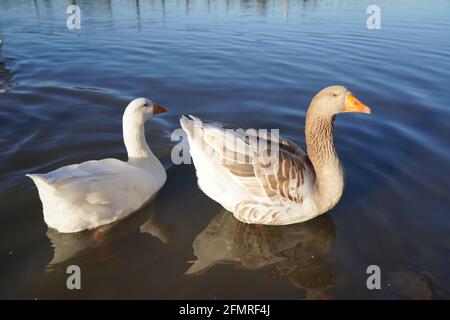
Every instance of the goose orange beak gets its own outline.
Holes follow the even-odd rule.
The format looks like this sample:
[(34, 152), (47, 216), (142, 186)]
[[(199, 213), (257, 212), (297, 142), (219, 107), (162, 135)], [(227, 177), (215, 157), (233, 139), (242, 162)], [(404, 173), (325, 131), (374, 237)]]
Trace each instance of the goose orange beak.
[(153, 103), (153, 113), (154, 115), (162, 113), (167, 112), (167, 109), (164, 107), (156, 103)]
[(350, 93), (349, 92), (346, 96), (344, 107), (344, 111), (349, 112), (355, 112), (371, 114), (371, 109), (367, 106), (362, 103)]

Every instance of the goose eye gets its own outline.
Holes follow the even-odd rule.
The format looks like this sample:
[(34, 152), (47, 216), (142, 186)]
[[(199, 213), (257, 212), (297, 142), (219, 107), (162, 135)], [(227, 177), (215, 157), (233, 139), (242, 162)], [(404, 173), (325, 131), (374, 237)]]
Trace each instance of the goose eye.
[(333, 94), (333, 97), (337, 97), (338, 95), (337, 94)]

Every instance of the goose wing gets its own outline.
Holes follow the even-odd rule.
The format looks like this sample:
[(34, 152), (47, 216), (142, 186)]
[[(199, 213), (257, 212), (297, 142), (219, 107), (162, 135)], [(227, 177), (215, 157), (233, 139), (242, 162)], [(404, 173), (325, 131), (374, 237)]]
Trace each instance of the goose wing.
[(93, 214), (99, 219), (109, 219), (121, 214), (125, 214), (137, 209), (142, 205), (153, 192), (154, 187), (146, 171), (115, 159), (105, 159), (100, 161), (95, 160), (73, 165), (66, 166), (45, 174), (35, 174), (29, 175), (34, 181), (39, 189), (42, 200), (53, 204), (52, 199), (62, 199), (84, 209), (86, 215)]
[(212, 161), (218, 161), (223, 168), (232, 176), (235, 181), (245, 187), (255, 199), (274, 202), (276, 201), (301, 203), (305, 189), (310, 187), (306, 185), (315, 178), (311, 163), (302, 149), (290, 140), (251, 129), (245, 131), (236, 126), (217, 122), (206, 122), (192, 116), (192, 120), (184, 117), (181, 121), (182, 126), (192, 140), (202, 144), (202, 148), (210, 155)]

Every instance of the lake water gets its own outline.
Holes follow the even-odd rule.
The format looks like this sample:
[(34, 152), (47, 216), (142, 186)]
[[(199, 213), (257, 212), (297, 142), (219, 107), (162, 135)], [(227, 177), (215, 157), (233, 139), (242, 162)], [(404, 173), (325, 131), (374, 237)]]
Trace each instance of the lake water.
[[(449, 139), (450, 1), (375, 1), (381, 9), (381, 30), (368, 30), (366, 9), (373, 1), (232, 1), (151, 1), (125, 1), (1, 0), (0, 5), (0, 37), (4, 40), (0, 69), (0, 298), (46, 299), (51, 298), (198, 298), (377, 299), (450, 298), (450, 220)], [(339, 204), (327, 214), (303, 224), (280, 227), (259, 227), (241, 224), (198, 189), (192, 165), (172, 165), (170, 132), (179, 127), (179, 116), (186, 113), (252, 128), (279, 128), (281, 134), (304, 147), (304, 124), (306, 108), (314, 94), (330, 84), (343, 84), (372, 109), (372, 115), (343, 114), (336, 119), (335, 143), (346, 172), (346, 188)], [(121, 115), (128, 101), (144, 95), (168, 107), (169, 112), (155, 118), (147, 125), (147, 139), (168, 170), (168, 181), (154, 202), (128, 219), (97, 232), (64, 235), (48, 229), (43, 220), (41, 203), (34, 185), (24, 175), (30, 172), (46, 172), (64, 165), (109, 157), (126, 159), (121, 130)], [(82, 269), (82, 290), (66, 290), (66, 268), (74, 263)], [(81, 30), (66, 29), (66, 7), (73, 2), (81, 7)], [(378, 265), (381, 269), (381, 290), (367, 290), (367, 266)]]

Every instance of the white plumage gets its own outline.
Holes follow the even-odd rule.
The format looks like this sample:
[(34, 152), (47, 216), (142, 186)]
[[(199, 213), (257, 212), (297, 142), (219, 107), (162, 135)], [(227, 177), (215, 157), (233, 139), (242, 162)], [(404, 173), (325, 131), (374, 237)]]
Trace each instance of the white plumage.
[(144, 98), (134, 99), (128, 106), (123, 117), (124, 129), (124, 138), (128, 153), (129, 161), (125, 162), (115, 159), (94, 160), (63, 167), (45, 174), (27, 174), (37, 186), (43, 206), (44, 219), (48, 226), (62, 232), (75, 232), (90, 229), (122, 219), (140, 208), (149, 201), (163, 185), (166, 179), (166, 174), (163, 166), (153, 154), (146, 143), (144, 132), (144, 122), (153, 115), (165, 111), (162, 107)]
[[(191, 120), (183, 116), (180, 121), (182, 127), (187, 134), (192, 158), (196, 169), (199, 186), (204, 193), (219, 203), (239, 220), (246, 223), (269, 224), (289, 224), (304, 221), (310, 219), (316, 215), (317, 209), (311, 194), (314, 181), (314, 174), (308, 166), (305, 153), (292, 142), (279, 137), (280, 157), (267, 168), (263, 165), (267, 162), (260, 145), (268, 146), (270, 153), (273, 136), (259, 134), (255, 131), (253, 135), (233, 126), (216, 122), (204, 122), (198, 118), (191, 116)], [(260, 140), (266, 140), (268, 144), (260, 144)]]

